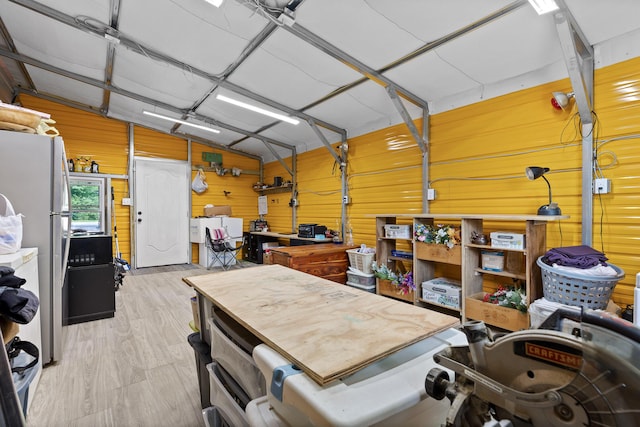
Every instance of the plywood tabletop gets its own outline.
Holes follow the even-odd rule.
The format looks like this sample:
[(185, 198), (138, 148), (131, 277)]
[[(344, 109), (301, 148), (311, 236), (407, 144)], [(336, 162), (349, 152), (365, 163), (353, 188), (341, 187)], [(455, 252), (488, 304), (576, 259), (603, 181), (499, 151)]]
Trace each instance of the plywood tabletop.
[(256, 267), (183, 278), (183, 280), (230, 315), (244, 326), (322, 385), (351, 373), (404, 347), (459, 324), (458, 318), (365, 292), (279, 265), (265, 265)]

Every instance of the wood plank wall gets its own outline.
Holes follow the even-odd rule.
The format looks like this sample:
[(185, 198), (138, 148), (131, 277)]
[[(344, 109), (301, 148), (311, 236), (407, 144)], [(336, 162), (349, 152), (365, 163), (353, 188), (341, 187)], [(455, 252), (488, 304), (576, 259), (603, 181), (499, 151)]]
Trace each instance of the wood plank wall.
[[(64, 140), (68, 157), (75, 159), (79, 157), (90, 157), (99, 164), (101, 173), (123, 175), (128, 175), (129, 135), (127, 123), (65, 106), (60, 104), (27, 95), (21, 95), (20, 100), (24, 106), (49, 113), (56, 122), (56, 126)], [(257, 215), (257, 206), (256, 193), (250, 188), (258, 177), (248, 174), (242, 174), (238, 177), (232, 177), (230, 172), (220, 177), (214, 172), (206, 172), (209, 189), (201, 195), (192, 192), (192, 216), (203, 216), (203, 207), (207, 204), (232, 206), (234, 216), (254, 219)], [(188, 143), (186, 139), (158, 132), (139, 126), (134, 126), (134, 151), (136, 156), (188, 161)], [(119, 246), (123, 258), (131, 262), (130, 207), (121, 205), (122, 198), (130, 197), (128, 180), (112, 179), (114, 189), (116, 218)], [(192, 146), (192, 165), (208, 166), (202, 160), (202, 152), (222, 153), (223, 159), (223, 166), (227, 168), (236, 167), (249, 171), (258, 171), (259, 161), (238, 154), (225, 152), (212, 147), (194, 142)], [(192, 244), (192, 262), (198, 262), (198, 245)], [(248, 229), (248, 220), (245, 218), (245, 229)], [(224, 190), (230, 192), (226, 197)], [(195, 174), (192, 170), (192, 180)]]
[[(548, 226), (547, 247), (576, 245), (581, 243), (581, 140), (575, 106), (567, 111), (556, 111), (550, 105), (551, 91), (570, 91), (570, 81), (560, 80), (431, 116), (430, 136), (430, 181), (438, 196), (428, 207), (434, 213), (534, 214), (548, 199), (548, 188), (543, 180), (529, 181), (524, 174), (525, 166), (544, 166), (553, 170), (547, 176), (552, 186), (554, 199), (571, 219)], [(599, 159), (605, 177), (612, 180), (613, 193), (594, 198), (593, 247), (604, 251), (613, 263), (625, 270), (626, 276), (615, 289), (613, 300), (623, 307), (633, 302), (634, 275), (640, 271), (639, 176), (640, 149), (638, 144), (640, 131), (640, 57), (595, 71), (595, 110), (598, 118), (595, 137), (600, 141), (630, 137), (601, 144)], [(421, 213), (421, 153), (404, 124), (349, 139), (349, 189), (352, 203), (348, 207), (349, 223), (353, 230), (355, 244), (375, 245), (375, 222), (370, 214)], [(312, 152), (298, 154), (299, 200), (298, 223), (315, 222), (332, 225), (332, 219), (340, 216), (340, 197), (319, 194), (332, 194), (339, 188), (339, 181), (327, 179), (334, 159), (322, 148)], [(276, 204), (267, 217), (273, 229), (288, 225), (284, 207)], [(265, 176), (284, 174), (280, 165), (275, 162), (265, 165)], [(491, 224), (494, 230), (508, 227), (502, 224)]]
[[(548, 178), (552, 185), (554, 199), (571, 219), (548, 227), (547, 247), (577, 245), (581, 239), (581, 151), (575, 107), (567, 111), (555, 111), (550, 104), (551, 92), (570, 90), (569, 80), (561, 80), (431, 116), (430, 137), (430, 181), (438, 196), (429, 206), (432, 213), (482, 213), (531, 214), (548, 201), (547, 185), (542, 180), (528, 181), (524, 174), (525, 167), (534, 165), (552, 168)], [(593, 247), (602, 250), (627, 273), (614, 292), (614, 301), (623, 306), (632, 303), (635, 273), (640, 271), (639, 179), (640, 153), (637, 136), (640, 131), (640, 57), (595, 71), (595, 108), (598, 120), (595, 137), (602, 142), (599, 151), (604, 176), (612, 180), (613, 193), (594, 198)], [(375, 223), (372, 213), (421, 213), (421, 153), (404, 125), (400, 124), (361, 136), (349, 139), (349, 187), (351, 203), (348, 207), (348, 224), (356, 244), (375, 245)], [(101, 165), (101, 171), (126, 174), (127, 139), (126, 124), (23, 95), (21, 99), (25, 106), (52, 113), (73, 155), (92, 154)], [(299, 194), (298, 223), (319, 223), (334, 229), (341, 215), (340, 173), (325, 147), (299, 154), (297, 159)], [(232, 205), (235, 216), (243, 216), (246, 230), (249, 221), (257, 217), (257, 195), (251, 187), (258, 177), (250, 175), (218, 177), (211, 172), (206, 175), (210, 187), (203, 197), (193, 194), (193, 213), (197, 217), (206, 203)], [(290, 193), (281, 193), (268, 196), (269, 213), (266, 217), (273, 231), (291, 230)], [(158, 155), (167, 154), (185, 159), (187, 155), (155, 146), (175, 144), (176, 138), (136, 128), (137, 152)], [(128, 256), (128, 208), (120, 207), (117, 217), (121, 250)], [(223, 165), (258, 170), (259, 162), (223, 152)], [(290, 179), (278, 161), (265, 165), (265, 183), (272, 183), (274, 175)], [(201, 163), (201, 151), (217, 152), (204, 145), (193, 144), (193, 164)], [(125, 195), (124, 188), (117, 186), (117, 197)], [(224, 197), (223, 190), (231, 191), (231, 196)], [(193, 259), (197, 260), (196, 245)]]

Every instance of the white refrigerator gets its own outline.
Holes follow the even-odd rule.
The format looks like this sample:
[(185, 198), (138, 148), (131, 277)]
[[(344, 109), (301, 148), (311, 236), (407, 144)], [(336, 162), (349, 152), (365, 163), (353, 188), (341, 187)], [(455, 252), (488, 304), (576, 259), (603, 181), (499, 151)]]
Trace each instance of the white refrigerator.
[(69, 213), (63, 211), (63, 199), (68, 196), (68, 180), (69, 176), (63, 141), (61, 137), (53, 137), (8, 131), (0, 131), (0, 192), (10, 200), (16, 213), (23, 214), (23, 234), (22, 247), (38, 247), (38, 258), (40, 310), (42, 341), (41, 358), (44, 365), (62, 358), (62, 288), (64, 281), (69, 244)]

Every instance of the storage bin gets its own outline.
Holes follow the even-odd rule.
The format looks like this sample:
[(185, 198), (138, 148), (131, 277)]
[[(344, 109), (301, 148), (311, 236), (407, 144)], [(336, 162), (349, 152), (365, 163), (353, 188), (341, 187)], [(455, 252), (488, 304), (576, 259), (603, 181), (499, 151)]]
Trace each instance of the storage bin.
[(374, 284), (372, 285), (363, 285), (354, 283), (347, 281), (346, 284), (347, 285), (351, 287), (375, 294), (376, 291), (375, 280), (374, 278)]
[(229, 426), (238, 427), (249, 427), (249, 425), (243, 408), (238, 402), (242, 402), (245, 408), (249, 401), (246, 395), (242, 396), (242, 394), (237, 383), (234, 383), (233, 379), (228, 376), (223, 374), (223, 370), (215, 361), (206, 366), (209, 372), (211, 395), (211, 405), (217, 408)]
[(373, 273), (371, 265), (375, 258), (375, 253), (364, 253), (358, 252), (358, 249), (348, 249), (346, 251), (348, 255), (350, 264), (351, 266), (364, 273), (369, 274)]
[(483, 301), (484, 296), (484, 292), (480, 292), (466, 297), (465, 302), (465, 317), (481, 321), (493, 326), (514, 331), (529, 329), (529, 317), (528, 313), (523, 313), (515, 309), (501, 306)]
[(411, 226), (409, 225), (388, 224), (384, 225), (385, 237), (390, 238), (398, 238), (411, 239)]
[(213, 319), (209, 319), (209, 324), (211, 335), (211, 357), (215, 361), (227, 371), (251, 399), (266, 395), (266, 387), (264, 377), (255, 364), (253, 358), (231, 340), (215, 323)]
[[(14, 384), (23, 412), (23, 416), (26, 417), (28, 408), (29, 398), (29, 388), (40, 368), (40, 364), (37, 364), (25, 370), (22, 374), (12, 373), (12, 377)], [(25, 366), (34, 359), (22, 351), (12, 362), (12, 366)]]
[(498, 231), (498, 232), (490, 232), (491, 246), (498, 248), (509, 249), (524, 250), (525, 246), (525, 235), (511, 232)]
[(461, 309), (461, 283), (455, 280), (446, 278), (435, 278), (422, 283), (422, 298), (427, 302), (451, 308), (457, 309)]
[(493, 251), (481, 250), (481, 256), (482, 268), (483, 270), (500, 272), (504, 270), (504, 252), (498, 251)]
[(196, 367), (200, 394), (201, 408), (205, 408), (210, 406), (210, 394), (208, 374), (206, 366), (212, 362), (212, 359), (210, 355), (211, 348), (206, 342), (202, 341), (199, 332), (191, 333), (187, 338), (188, 342), (194, 350)]
[(366, 287), (375, 286), (375, 274), (369, 274), (350, 271), (347, 271), (347, 282), (353, 285), (357, 285)]
[(625, 276), (624, 271), (615, 265), (608, 263), (618, 274), (615, 276), (589, 276), (581, 274), (576, 274), (562, 270), (557, 269), (543, 262), (541, 256), (537, 260), (537, 265), (541, 268), (543, 288), (543, 295), (547, 300), (571, 306), (579, 306), (590, 309), (605, 309), (607, 305), (613, 290), (618, 281)]

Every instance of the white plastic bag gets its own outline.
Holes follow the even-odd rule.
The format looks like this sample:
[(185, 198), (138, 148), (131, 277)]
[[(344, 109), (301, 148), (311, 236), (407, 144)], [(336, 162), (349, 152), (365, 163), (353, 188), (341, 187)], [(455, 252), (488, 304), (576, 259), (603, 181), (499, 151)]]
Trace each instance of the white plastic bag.
[(0, 194), (0, 255), (15, 253), (21, 249), (23, 229), (22, 222), (22, 215), (20, 214), (16, 215), (12, 205), (8, 199), (2, 194)]
[(194, 178), (192, 182), (192, 188), (196, 193), (200, 194), (206, 191), (209, 185), (205, 182), (206, 178), (206, 174), (205, 176), (203, 169), (199, 169)]

